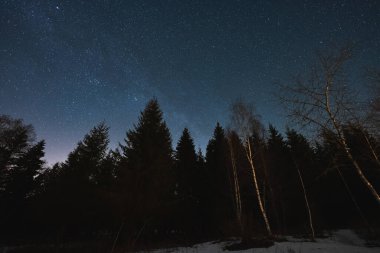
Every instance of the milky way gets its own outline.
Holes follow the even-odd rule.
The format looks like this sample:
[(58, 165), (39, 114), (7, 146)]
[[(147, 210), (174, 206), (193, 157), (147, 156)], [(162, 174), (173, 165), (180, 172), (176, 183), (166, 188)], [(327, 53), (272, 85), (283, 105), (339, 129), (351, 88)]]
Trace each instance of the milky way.
[(227, 1), (167, 0), (155, 1), (88, 0), (56, 1), (40, 0), (11, 1), (1, 0), (0, 8), (0, 114), (7, 114), (34, 125), (39, 138), (47, 141), (46, 158), (49, 163), (65, 160), (67, 154), (91, 127), (104, 120), (110, 127), (111, 146), (115, 147), (124, 138), (126, 130), (132, 127), (148, 99), (156, 97), (161, 105), (175, 142), (184, 126), (189, 128), (198, 146), (204, 148), (217, 121), (226, 126), (228, 119), (228, 106), (237, 98), (243, 98), (254, 103), (265, 124), (271, 122), (280, 128), (286, 125), (284, 114), (272, 95), (277, 91), (276, 83), (288, 79), (294, 74), (304, 71), (315, 49), (331, 43), (337, 44), (351, 40), (358, 42), (357, 69), (380, 65), (380, 3), (376, 1)]

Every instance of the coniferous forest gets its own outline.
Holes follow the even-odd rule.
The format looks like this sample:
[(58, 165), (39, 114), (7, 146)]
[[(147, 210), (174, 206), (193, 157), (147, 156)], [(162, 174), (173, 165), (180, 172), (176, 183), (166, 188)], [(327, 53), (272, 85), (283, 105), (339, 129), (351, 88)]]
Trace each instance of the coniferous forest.
[(124, 253), (128, 252), (183, 253), (253, 252), (270, 253), (380, 253), (380, 0), (47, 0), (0, 0), (0, 253)]
[[(345, 228), (359, 229), (375, 237), (379, 235), (380, 220), (379, 216), (380, 164), (378, 158), (380, 154), (380, 141), (378, 129), (378, 96), (373, 99), (366, 114), (367, 121), (360, 121), (358, 117), (350, 117), (352, 112), (344, 102), (353, 102), (342, 95), (346, 90), (340, 89), (339, 82), (329, 89), (329, 84), (338, 77), (341, 66), (350, 55), (347, 47), (336, 53), (335, 57), (320, 57), (321, 75), (309, 86), (300, 81), (280, 94), (292, 93), (281, 100), (291, 107), (294, 118), (306, 123), (316, 123), (312, 130), (296, 130), (288, 127), (283, 134), (274, 125), (264, 126), (253, 107), (240, 100), (231, 105), (230, 122), (226, 127), (216, 122), (205, 152), (196, 149), (189, 129), (185, 128), (177, 143), (172, 143), (171, 134), (163, 118), (163, 113), (157, 100), (152, 98), (143, 109), (133, 128), (127, 130), (124, 138), (116, 149), (109, 149), (109, 128), (104, 121), (93, 127), (77, 144), (65, 161), (50, 167), (44, 163), (44, 141), (35, 139), (34, 127), (21, 120), (4, 115), (0, 117), (0, 243), (6, 245), (35, 243), (59, 245), (69, 242), (94, 242), (101, 243), (97, 250), (132, 250), (169, 245), (183, 245), (207, 240), (240, 237), (248, 241), (252, 238), (266, 238), (273, 241), (284, 235), (297, 235), (313, 240), (326, 230)], [(318, 84), (322, 84), (323, 93), (318, 93)]]

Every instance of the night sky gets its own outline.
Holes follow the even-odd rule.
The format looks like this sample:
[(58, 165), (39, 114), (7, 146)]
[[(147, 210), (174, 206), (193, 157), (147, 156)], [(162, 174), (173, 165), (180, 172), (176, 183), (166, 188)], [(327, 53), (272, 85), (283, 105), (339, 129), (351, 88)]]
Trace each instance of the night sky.
[[(136, 123), (140, 112), (150, 98), (156, 97), (161, 105), (175, 144), (183, 128), (188, 127), (195, 140), (196, 146), (204, 148), (217, 121), (227, 125), (229, 104), (238, 97), (254, 103), (265, 124), (272, 123), (280, 128), (286, 125), (284, 113), (273, 96), (276, 91), (276, 83), (288, 79), (294, 74), (304, 71), (316, 48), (333, 43), (339, 43), (351, 40), (357, 41), (359, 46), (356, 58), (355, 70), (380, 65), (380, 0), (336, 1), (277, 1), (233, 0), (229, 1), (167, 0), (138, 1), (118, 0), (40, 0), (26, 0), (22, 1), (0, 0), (0, 114), (6, 114), (34, 125), (38, 138), (46, 140), (46, 160), (50, 163), (65, 160), (66, 156), (92, 127), (103, 120), (110, 126), (111, 148), (125, 137), (125, 132)], [(356, 84), (362, 85), (359, 77)]]

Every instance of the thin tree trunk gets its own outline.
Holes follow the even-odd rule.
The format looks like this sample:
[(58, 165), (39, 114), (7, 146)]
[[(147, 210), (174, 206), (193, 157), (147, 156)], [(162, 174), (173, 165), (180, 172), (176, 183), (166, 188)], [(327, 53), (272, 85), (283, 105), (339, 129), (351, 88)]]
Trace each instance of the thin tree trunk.
[(241, 231), (239, 232), (242, 232), (242, 213), (241, 204), (240, 189), (237, 171), (237, 169), (235, 157), (232, 144), (232, 141), (229, 137), (228, 139), (230, 147), (230, 152), (232, 167), (233, 171), (234, 183), (234, 189), (236, 213), (237, 220)]
[(376, 190), (373, 186), (369, 181), (365, 175), (364, 175), (360, 166), (356, 160), (352, 155), (350, 150), (349, 147), (348, 147), (344, 137), (343, 136), (342, 143), (343, 147), (347, 156), (352, 163), (361, 180), (366, 186), (370, 191), (379, 205), (380, 205), (380, 197)]
[[(267, 185), (269, 190), (269, 195), (270, 201), (272, 204), (273, 212), (280, 231), (284, 234), (283, 224), (281, 225), (279, 213), (276, 202), (277, 198), (275, 196), (268, 172), (266, 161), (262, 152), (260, 152), (260, 157), (263, 164), (265, 180), (267, 181)], [(265, 196), (263, 199), (265, 200)]]
[(249, 137), (248, 137), (246, 141), (247, 143), (245, 148), (246, 150), (246, 154), (252, 171), (253, 181), (255, 188), (256, 194), (258, 201), (259, 207), (264, 220), (267, 232), (269, 236), (272, 236), (272, 234), (269, 222), (267, 216), (266, 212), (263, 205), (259, 187), (258, 184), (256, 174), (256, 170), (253, 161), (252, 152)]
[(302, 175), (298, 167), (297, 170), (301, 184), (303, 191), (306, 207), (308, 211), (308, 215), (310, 228), (311, 232), (311, 238), (314, 242), (315, 238), (315, 233), (313, 223), (311, 212), (307, 195), (303, 180)]
[(372, 233), (372, 228), (367, 220), (364, 215), (364, 214), (361, 209), (356, 200), (347, 183), (344, 177), (339, 168), (340, 167), (336, 167), (336, 169), (338, 172), (338, 174), (344, 185), (356, 209), (364, 222), (367, 226), (370, 232)]
[(110, 253), (113, 253), (115, 248), (120, 234), (122, 230), (125, 223), (125, 219), (124, 217), (118, 231), (114, 240), (112, 248)]
[(325, 95), (325, 109), (338, 135), (338, 141), (344, 150), (348, 158), (354, 166), (355, 169), (359, 176), (361, 180), (369, 190), (374, 197), (378, 204), (380, 205), (380, 197), (376, 190), (363, 173), (361, 168), (357, 161), (356, 160), (352, 155), (350, 149), (347, 144), (344, 134), (342, 131), (340, 124), (338, 124), (337, 120), (334, 114), (331, 109), (330, 100), (330, 88), (333, 82), (332, 81), (330, 77), (328, 76), (325, 88), (324, 97)]
[(365, 139), (369, 149), (370, 149), (372, 155), (375, 161), (379, 168), (380, 168), (380, 161), (378, 155), (377, 156), (376, 152), (367, 136), (362, 129), (361, 131)]

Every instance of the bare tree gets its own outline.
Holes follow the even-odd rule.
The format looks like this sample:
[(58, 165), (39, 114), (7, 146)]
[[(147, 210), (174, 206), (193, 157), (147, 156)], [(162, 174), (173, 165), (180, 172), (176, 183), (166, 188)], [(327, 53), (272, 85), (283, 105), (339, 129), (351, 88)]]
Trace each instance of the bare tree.
[(231, 109), (232, 111), (231, 119), (232, 127), (243, 141), (246, 157), (249, 163), (251, 169), (252, 175), (252, 183), (254, 187), (256, 194), (260, 211), (264, 220), (267, 232), (269, 236), (272, 236), (272, 233), (267, 214), (266, 210), (265, 210), (263, 198), (260, 190), (257, 178), (257, 170), (255, 165), (254, 156), (254, 151), (252, 140), (252, 136), (259, 135), (263, 132), (263, 128), (261, 124), (258, 116), (255, 112), (253, 107), (248, 105), (243, 102), (237, 102), (233, 104)]
[(347, 79), (344, 74), (344, 68), (346, 63), (352, 58), (353, 48), (350, 44), (341, 48), (333, 48), (317, 53), (318, 59), (307, 78), (298, 77), (292, 86), (284, 86), (281, 99), (288, 108), (291, 117), (303, 126), (316, 126), (322, 130), (334, 132), (336, 140), (355, 169), (360, 179), (368, 189), (378, 203), (380, 205), (380, 196), (363, 172), (363, 168), (354, 157), (351, 150), (348, 145), (344, 132), (344, 126), (351, 124), (360, 124), (361, 118), (358, 109), (357, 95), (350, 90)]

